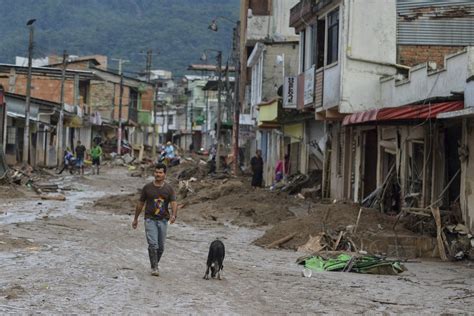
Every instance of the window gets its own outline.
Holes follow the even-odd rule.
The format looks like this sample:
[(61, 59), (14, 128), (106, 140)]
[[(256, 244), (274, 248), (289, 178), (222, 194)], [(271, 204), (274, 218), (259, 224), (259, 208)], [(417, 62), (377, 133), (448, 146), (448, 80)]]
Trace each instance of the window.
[(270, 15), (271, 4), (271, 0), (250, 0), (249, 3), (249, 10), (250, 8), (252, 10), (252, 14), (256, 16), (266, 16)]
[(306, 31), (304, 30), (300, 32), (300, 42), (299, 46), (300, 50), (299, 54), (300, 54), (299, 58), (300, 62), (300, 73), (302, 73), (305, 69), (305, 53), (306, 49), (305, 45), (305, 41), (306, 35), (305, 37)]
[(173, 115), (168, 115), (168, 124), (170, 125), (174, 124), (174, 119)]
[(262, 100), (263, 68), (263, 53), (262, 53), (258, 61), (252, 68), (251, 90), (252, 105), (256, 105), (260, 103)]
[(327, 34), (328, 38), (327, 47), (327, 64), (331, 64), (338, 61), (338, 53), (339, 31), (339, 9), (337, 9), (329, 13), (327, 18), (328, 22), (328, 27)]
[(7, 144), (16, 144), (16, 127), (10, 126), (8, 127), (7, 128)]
[(309, 68), (314, 64), (314, 35), (316, 31), (316, 25), (310, 25), (304, 30), (300, 32), (300, 47), (299, 45), (300, 50), (299, 54), (300, 54), (299, 58), (300, 62), (300, 73), (303, 72)]
[(324, 62), (325, 40), (325, 33), (326, 21), (327, 20), (323, 19), (322, 20), (318, 20), (317, 24), (317, 28), (315, 34), (316, 35), (315, 46), (314, 64), (316, 65), (316, 69), (318, 69), (322, 67), (324, 67)]

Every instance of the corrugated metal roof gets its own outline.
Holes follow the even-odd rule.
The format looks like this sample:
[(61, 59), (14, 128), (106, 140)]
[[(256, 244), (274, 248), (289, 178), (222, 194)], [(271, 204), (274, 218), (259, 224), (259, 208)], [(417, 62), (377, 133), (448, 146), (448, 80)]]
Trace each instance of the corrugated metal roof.
[(474, 45), (474, 1), (453, 0), (449, 1), (443, 0), (397, 0), (397, 7), (398, 23), (397, 28), (397, 40), (399, 44), (412, 45), (438, 45), (461, 46)]

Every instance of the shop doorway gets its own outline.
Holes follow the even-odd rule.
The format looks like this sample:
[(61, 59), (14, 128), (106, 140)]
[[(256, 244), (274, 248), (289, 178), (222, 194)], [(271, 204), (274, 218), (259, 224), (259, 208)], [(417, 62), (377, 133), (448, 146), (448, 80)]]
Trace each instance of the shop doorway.
[(363, 198), (365, 198), (374, 191), (376, 190), (377, 186), (377, 167), (376, 169), (377, 161), (377, 132), (376, 128), (365, 132), (364, 135), (364, 162), (363, 185)]

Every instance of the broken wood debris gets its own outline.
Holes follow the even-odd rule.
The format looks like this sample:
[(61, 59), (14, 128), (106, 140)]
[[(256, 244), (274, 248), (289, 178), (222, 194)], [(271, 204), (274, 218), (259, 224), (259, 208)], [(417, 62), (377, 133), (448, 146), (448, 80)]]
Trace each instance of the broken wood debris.
[(290, 240), (296, 236), (296, 233), (292, 233), (271, 243), (264, 247), (268, 249), (269, 249), (273, 248), (278, 247), (282, 244), (289, 241)]
[(44, 194), (39, 197), (43, 200), (48, 200), (65, 201), (66, 199), (66, 197), (65, 196), (60, 194), (56, 195), (48, 195)]

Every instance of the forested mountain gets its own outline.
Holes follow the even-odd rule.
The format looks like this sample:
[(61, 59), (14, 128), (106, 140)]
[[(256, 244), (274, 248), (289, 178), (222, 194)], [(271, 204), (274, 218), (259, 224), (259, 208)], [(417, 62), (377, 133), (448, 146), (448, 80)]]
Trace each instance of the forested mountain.
[(153, 69), (162, 69), (171, 70), (178, 75), (183, 73), (189, 63), (198, 62), (204, 48), (222, 49), (227, 55), (231, 48), (233, 24), (225, 20), (219, 20), (219, 32), (208, 31), (209, 22), (216, 16), (224, 16), (236, 21), (239, 13), (239, 0), (0, 0), (0, 63), (14, 63), (14, 56), (27, 56), (28, 38), (28, 30), (25, 23), (30, 19), (35, 18), (35, 44), (34, 57), (38, 58), (53, 54), (61, 55), (63, 50), (67, 50), (70, 55), (81, 55), (102, 54), (109, 57), (109, 68), (118, 68), (110, 58), (130, 59), (130, 63), (124, 64), (124, 71), (131, 73), (145, 69), (145, 50), (152, 49), (160, 54), (153, 56)]

